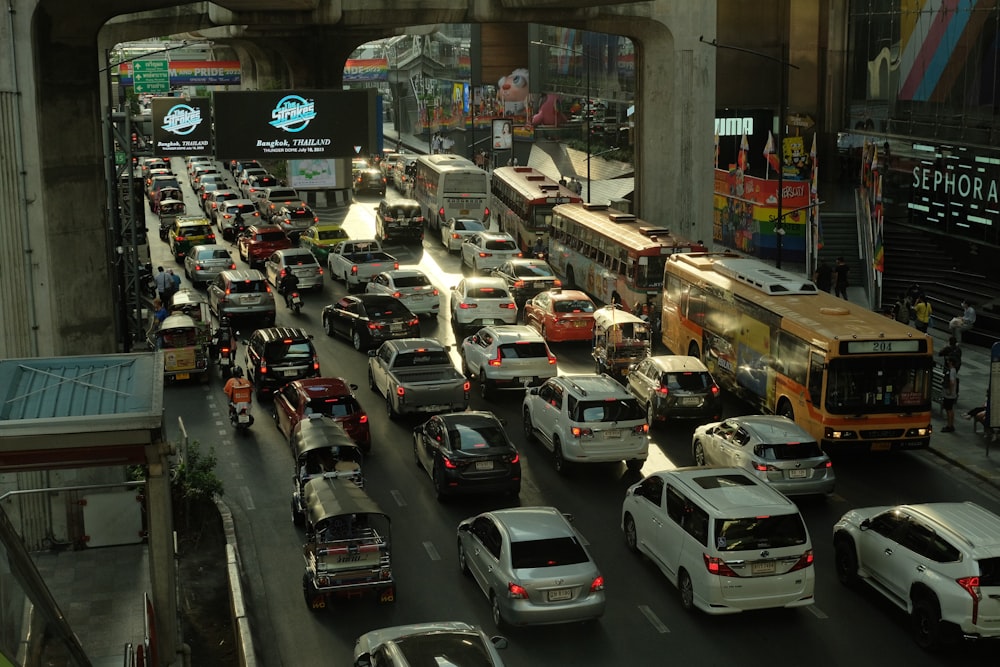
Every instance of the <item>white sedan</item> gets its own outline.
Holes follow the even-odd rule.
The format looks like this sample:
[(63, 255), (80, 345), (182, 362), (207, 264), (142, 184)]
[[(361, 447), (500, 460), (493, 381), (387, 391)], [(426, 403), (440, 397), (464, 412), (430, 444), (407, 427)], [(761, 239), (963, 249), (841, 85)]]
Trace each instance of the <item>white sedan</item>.
[(387, 271), (378, 274), (366, 285), (365, 292), (372, 294), (383, 294), (391, 296), (401, 301), (409, 310), (418, 315), (437, 315), (440, 311), (441, 299), (439, 291), (430, 281), (422, 271), (410, 268), (403, 268), (395, 270)]
[(478, 232), (487, 231), (487, 227), (481, 221), (471, 218), (451, 218), (440, 226), (441, 240), (442, 244), (447, 248), (449, 252), (460, 250), (462, 244), (466, 238)]

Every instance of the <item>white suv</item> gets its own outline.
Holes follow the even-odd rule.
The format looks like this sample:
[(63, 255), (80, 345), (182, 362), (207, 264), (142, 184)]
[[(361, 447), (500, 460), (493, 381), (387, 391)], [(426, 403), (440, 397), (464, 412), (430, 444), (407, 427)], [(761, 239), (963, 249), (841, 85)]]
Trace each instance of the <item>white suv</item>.
[(943, 502), (900, 506), (859, 508), (847, 512), (834, 526), (835, 565), (839, 580), (848, 587), (863, 581), (910, 615), (917, 644), (930, 651), (960, 637), (983, 638), (1000, 636), (1000, 523), (1000, 517), (972, 502)]
[(632, 395), (608, 375), (574, 375), (555, 377), (545, 382), (541, 387), (528, 390), (523, 402), (523, 422), (524, 434), (529, 441), (537, 437), (552, 453), (555, 467), (558, 472), (565, 472), (568, 462), (611, 462), (625, 460), (630, 470), (641, 469), (648, 455), (648, 427), (645, 410)]
[(523, 257), (513, 237), (506, 233), (478, 232), (464, 239), (460, 247), (463, 267), (468, 266), (475, 273), (487, 272), (498, 267), (508, 260)]
[(533, 328), (522, 325), (483, 327), (478, 333), (464, 339), (461, 344), (462, 369), (467, 377), (474, 374), (478, 377), (481, 394), (485, 399), (492, 390), (501, 388), (518, 389), (539, 385), (548, 379), (557, 376), (557, 361), (540, 334)]
[(500, 278), (475, 277), (462, 279), (450, 292), (450, 305), (452, 317), (452, 324), (457, 334), (467, 329), (477, 329), (483, 326), (498, 324), (516, 324), (518, 315), (516, 303), (509, 292), (506, 283)]

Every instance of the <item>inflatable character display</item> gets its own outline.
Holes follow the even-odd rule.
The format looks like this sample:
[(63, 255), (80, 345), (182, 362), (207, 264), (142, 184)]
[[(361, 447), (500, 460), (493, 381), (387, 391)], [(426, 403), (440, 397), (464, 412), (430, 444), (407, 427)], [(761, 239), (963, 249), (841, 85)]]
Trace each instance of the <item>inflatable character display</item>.
[(519, 68), (508, 75), (499, 79), (497, 86), (497, 99), (504, 113), (511, 114), (525, 113), (529, 91), (529, 73), (527, 69)]
[(532, 124), (537, 125), (552, 126), (566, 123), (568, 119), (559, 111), (558, 107), (559, 95), (552, 93), (547, 93), (543, 99), (536, 114), (532, 118)]

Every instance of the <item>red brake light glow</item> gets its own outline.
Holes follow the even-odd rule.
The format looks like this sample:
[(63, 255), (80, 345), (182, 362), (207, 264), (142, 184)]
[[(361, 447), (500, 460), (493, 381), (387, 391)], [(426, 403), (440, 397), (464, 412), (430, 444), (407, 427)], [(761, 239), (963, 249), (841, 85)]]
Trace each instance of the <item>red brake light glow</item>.
[(710, 574), (727, 577), (737, 577), (738, 575), (727, 565), (723, 559), (703, 554), (705, 565)]
[(527, 599), (528, 595), (526, 589), (519, 585), (509, 581), (508, 586), (508, 595), (510, 598), (521, 599)]

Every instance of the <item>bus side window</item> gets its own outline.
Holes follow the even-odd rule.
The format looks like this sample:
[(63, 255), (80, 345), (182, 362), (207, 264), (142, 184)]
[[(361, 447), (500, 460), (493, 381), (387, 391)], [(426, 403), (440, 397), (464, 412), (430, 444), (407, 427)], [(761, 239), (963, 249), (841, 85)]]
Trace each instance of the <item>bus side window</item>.
[(822, 356), (815, 353), (811, 353), (808, 383), (808, 389), (810, 401), (814, 407), (820, 408), (824, 370), (824, 360)]

